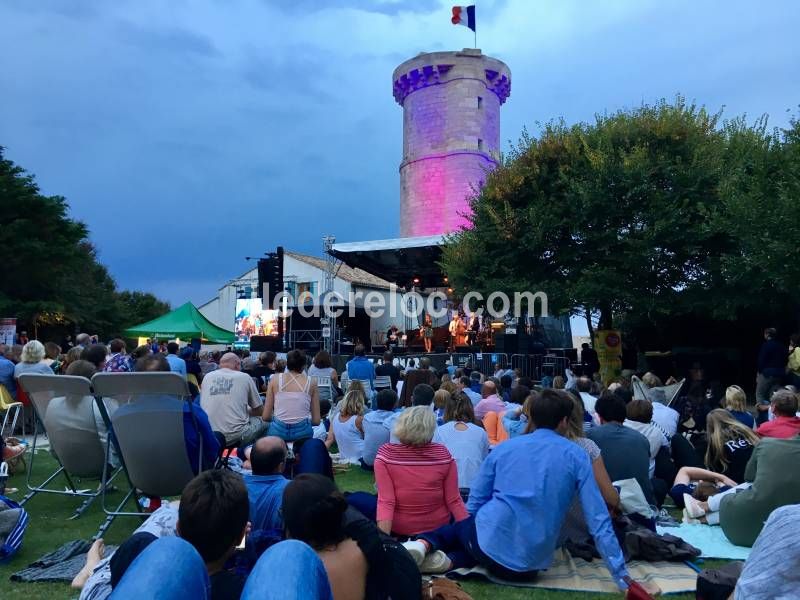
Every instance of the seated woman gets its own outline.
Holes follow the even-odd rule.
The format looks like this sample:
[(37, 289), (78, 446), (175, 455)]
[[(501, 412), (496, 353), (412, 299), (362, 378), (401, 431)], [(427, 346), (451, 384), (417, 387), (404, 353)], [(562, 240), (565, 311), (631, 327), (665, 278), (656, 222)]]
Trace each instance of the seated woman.
[[(597, 483), (604, 501), (611, 512), (617, 512), (620, 504), (620, 497), (609, 476), (602, 458), (600, 449), (595, 442), (585, 437), (583, 421), (585, 409), (582, 401), (578, 395), (568, 394), (573, 403), (573, 410), (567, 422), (567, 429), (564, 436), (581, 447), (587, 454), (591, 462), (594, 478)], [(567, 541), (574, 543), (583, 544), (588, 542), (593, 538), (589, 532), (577, 492), (562, 524), (559, 540), (563, 543)]]
[(363, 417), (365, 410), (365, 394), (359, 389), (350, 389), (339, 404), (338, 413), (331, 420), (331, 426), (327, 441), (329, 445), (336, 440), (341, 458), (356, 464), (362, 459), (364, 451), (364, 436)]
[(441, 426), (445, 422), (444, 417), (446, 406), (451, 394), (451, 390), (445, 388), (440, 386), (440, 388), (435, 392), (433, 400), (434, 411), (437, 421), (437, 426)]
[(474, 423), (474, 411), (471, 400), (463, 393), (457, 393), (449, 396), (445, 407), (444, 418), (445, 423), (437, 428), (434, 439), (446, 447), (455, 460), (458, 474), (458, 483), (462, 498), (467, 498), (472, 481), (489, 452), (489, 440), (486, 432)]
[(313, 427), (320, 424), (320, 399), (316, 383), (304, 373), (306, 362), (305, 352), (298, 350), (292, 350), (287, 354), (286, 365), (286, 372), (280, 372), (270, 378), (262, 418), (269, 423), (268, 435), (275, 435), (289, 442), (313, 437)]
[(528, 387), (518, 385), (510, 390), (506, 395), (509, 399), (507, 409), (502, 411), (494, 412), (488, 412), (484, 417), (482, 423), (483, 427), (486, 431), (489, 438), (490, 447), (494, 448), (498, 444), (511, 438), (509, 431), (505, 428), (505, 415), (516, 408), (521, 406), (529, 394)]
[(333, 396), (342, 392), (335, 391), (339, 389), (339, 379), (337, 371), (332, 366), (332, 360), (330, 355), (327, 351), (321, 350), (314, 357), (312, 363), (307, 372), (309, 377), (330, 377), (332, 388), (320, 389), (320, 399), (330, 401), (334, 399), (331, 392), (333, 391)]
[(708, 413), (706, 420), (708, 445), (705, 457), (705, 463), (708, 469), (725, 475), (737, 484), (745, 481), (744, 476), (745, 468), (752, 455), (755, 446), (759, 443), (760, 439), (756, 433), (749, 427), (742, 424), (725, 409), (715, 409)]
[(313, 474), (297, 476), (286, 488), (283, 495), (283, 515), (287, 537), (305, 542), (316, 552), (324, 565), (335, 600), (376, 600), (390, 597), (399, 600), (419, 596), (421, 582), (418, 570), (408, 555), (392, 553), (389, 544), (384, 543), (376, 526), (350, 507), (332, 480)]
[[(515, 396), (518, 394), (523, 398), (520, 405), (511, 407), (503, 414), (503, 426), (510, 438), (516, 437), (526, 432), (528, 425), (531, 420), (530, 415), (530, 407), (537, 392), (530, 392), (528, 388), (519, 384), (514, 390)], [(526, 396), (522, 396), (523, 392)]]
[(400, 444), (385, 444), (379, 449), (374, 465), (378, 493), (376, 518), (379, 527), (384, 533), (408, 536), (432, 530), (453, 520), (458, 521), (467, 518), (468, 514), (459, 492), (457, 466), (451, 454), (444, 445), (431, 442), (436, 428), (436, 419), (429, 406), (417, 406), (406, 409), (397, 420), (394, 432)]
[(732, 385), (727, 388), (725, 392), (725, 397), (723, 403), (723, 408), (727, 409), (730, 414), (744, 425), (753, 429), (755, 428), (755, 420), (752, 414), (747, 411), (746, 406), (747, 399), (744, 390), (737, 385)]

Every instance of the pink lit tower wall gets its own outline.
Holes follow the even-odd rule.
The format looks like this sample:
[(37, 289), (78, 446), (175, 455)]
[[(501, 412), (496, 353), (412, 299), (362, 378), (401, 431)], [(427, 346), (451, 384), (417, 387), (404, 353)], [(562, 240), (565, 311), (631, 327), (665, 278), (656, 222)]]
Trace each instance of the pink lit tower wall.
[(423, 53), (401, 64), (393, 73), (394, 98), (403, 108), (403, 155), (400, 167), (401, 192), (400, 211), (400, 236), (405, 237), (428, 236), (452, 232), (466, 224), (465, 214), (469, 212), (468, 198), (482, 185), (487, 172), (496, 166), (500, 140), (500, 107), (510, 95), (511, 77), (509, 68), (502, 61), (483, 55), (479, 49), (465, 49), (461, 51)]

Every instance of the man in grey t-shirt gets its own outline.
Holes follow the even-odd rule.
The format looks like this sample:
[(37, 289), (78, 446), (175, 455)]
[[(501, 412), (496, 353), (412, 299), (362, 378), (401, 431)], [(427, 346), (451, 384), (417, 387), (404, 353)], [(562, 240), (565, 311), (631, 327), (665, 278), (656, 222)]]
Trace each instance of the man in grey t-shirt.
[(220, 432), (225, 436), (226, 445), (244, 445), (250, 443), (262, 435), (268, 425), (262, 420), (263, 403), (252, 377), (241, 371), (241, 362), (238, 356), (232, 353), (226, 353), (220, 360), (220, 368), (207, 374), (203, 379), (201, 387), (201, 406), (208, 416), (213, 430)]

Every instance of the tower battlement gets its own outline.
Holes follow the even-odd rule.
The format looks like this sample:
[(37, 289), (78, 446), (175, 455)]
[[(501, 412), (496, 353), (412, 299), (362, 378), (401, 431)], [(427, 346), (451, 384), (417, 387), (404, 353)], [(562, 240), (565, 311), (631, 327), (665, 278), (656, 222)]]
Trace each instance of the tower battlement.
[(483, 54), (477, 49), (465, 49), (461, 51), (422, 53), (398, 66), (393, 73), (393, 92), (395, 99), (404, 109), (403, 154), (400, 166), (401, 190), (400, 235), (406, 237), (431, 235), (453, 232), (466, 223), (466, 215), (469, 211), (468, 199), (482, 184), (488, 171), (497, 166), (500, 138), (499, 115), (501, 106), (510, 95), (511, 81), (510, 69), (503, 62)]

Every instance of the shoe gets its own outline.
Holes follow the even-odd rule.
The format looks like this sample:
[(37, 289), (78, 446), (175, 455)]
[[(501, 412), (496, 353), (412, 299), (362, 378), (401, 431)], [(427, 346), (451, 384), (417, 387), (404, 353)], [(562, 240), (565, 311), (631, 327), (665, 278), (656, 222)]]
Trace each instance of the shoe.
[(415, 561), (418, 567), (422, 565), (425, 560), (427, 552), (427, 546), (421, 541), (417, 540), (413, 540), (402, 543), (403, 547), (408, 551)]
[(452, 563), (448, 556), (441, 550), (438, 550), (427, 555), (420, 566), (420, 572), (426, 574), (441, 574), (446, 573), (452, 569)]
[(683, 512), (682, 522), (686, 524), (701, 524), (701, 521), (698, 519), (690, 517), (686, 509), (684, 509)]
[(689, 494), (684, 493), (683, 496), (686, 511), (689, 517), (697, 519), (705, 515), (705, 511), (700, 506), (698, 501), (693, 497)]

